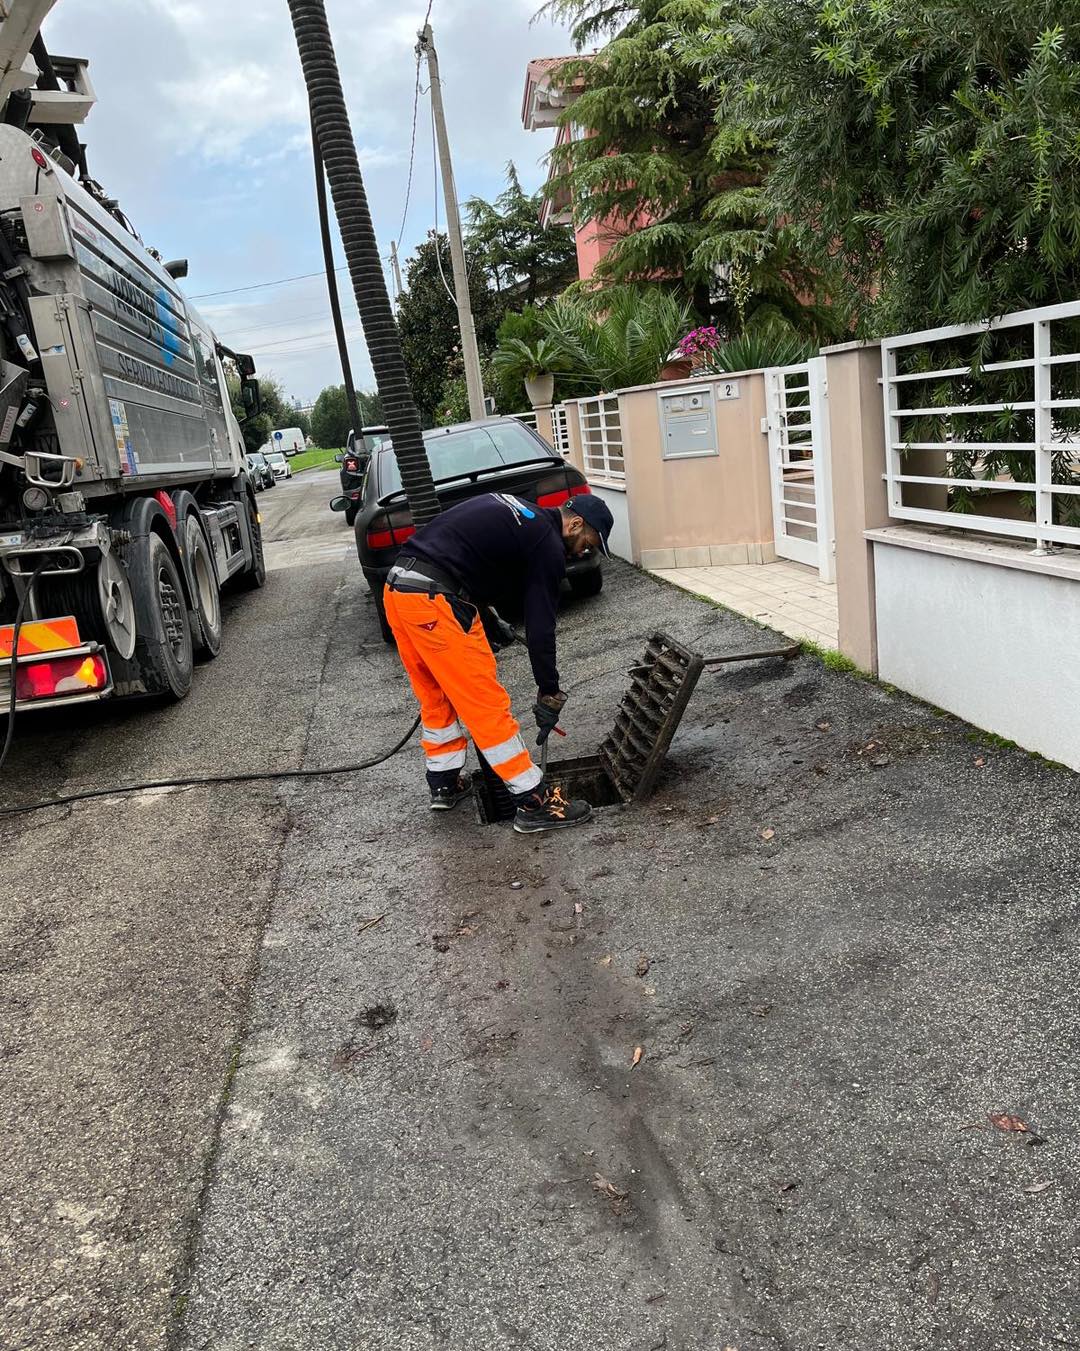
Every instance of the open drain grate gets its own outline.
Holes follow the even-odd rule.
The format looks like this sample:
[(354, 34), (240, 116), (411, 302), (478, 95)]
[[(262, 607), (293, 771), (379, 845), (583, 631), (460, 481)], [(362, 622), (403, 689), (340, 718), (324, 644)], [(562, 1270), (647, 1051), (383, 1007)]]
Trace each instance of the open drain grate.
[(631, 670), (631, 684), (621, 703), (613, 729), (601, 744), (599, 756), (620, 796), (624, 801), (643, 800), (651, 795), (663, 762), (687, 706), (705, 666), (705, 659), (659, 631), (648, 642), (642, 662)]
[[(642, 661), (631, 670), (631, 684), (622, 701), (612, 730), (604, 739), (597, 755), (548, 762), (548, 780), (560, 786), (566, 796), (583, 798), (596, 808), (643, 800), (652, 793), (664, 759), (707, 660), (659, 631), (649, 640)], [(483, 761), (473, 777), (481, 821), (489, 824), (513, 818), (514, 802), (499, 777)]]

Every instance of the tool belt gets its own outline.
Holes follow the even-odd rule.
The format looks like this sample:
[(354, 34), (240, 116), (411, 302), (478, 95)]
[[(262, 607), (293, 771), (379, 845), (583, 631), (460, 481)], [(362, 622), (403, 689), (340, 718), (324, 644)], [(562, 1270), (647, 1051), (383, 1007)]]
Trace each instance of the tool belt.
[(404, 593), (426, 594), (433, 599), (435, 595), (444, 595), (458, 598), (472, 605), (472, 599), (464, 587), (453, 574), (428, 559), (409, 555), (400, 556), (388, 575), (386, 585), (392, 590)]

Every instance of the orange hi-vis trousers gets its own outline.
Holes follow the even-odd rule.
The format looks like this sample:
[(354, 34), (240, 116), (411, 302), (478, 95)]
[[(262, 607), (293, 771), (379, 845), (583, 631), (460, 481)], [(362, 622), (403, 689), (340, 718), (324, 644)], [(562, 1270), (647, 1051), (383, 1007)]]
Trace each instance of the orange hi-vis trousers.
[(445, 595), (396, 591), (387, 587), (383, 594), (386, 616), (397, 642), (398, 651), (421, 709), (422, 743), (428, 770), (437, 774), (464, 768), (467, 750), (466, 729), (484, 758), (513, 794), (533, 791), (543, 779), (520, 734), (520, 727), (512, 715), (510, 697), (498, 679), (495, 658), (475, 609), (470, 629), (465, 631)]

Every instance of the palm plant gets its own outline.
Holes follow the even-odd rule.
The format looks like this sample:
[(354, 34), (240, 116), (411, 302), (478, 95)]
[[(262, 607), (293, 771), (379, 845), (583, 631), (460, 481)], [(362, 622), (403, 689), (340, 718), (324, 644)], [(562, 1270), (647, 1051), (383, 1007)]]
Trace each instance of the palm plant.
[(602, 313), (584, 295), (563, 296), (544, 309), (539, 320), (545, 335), (557, 348), (565, 382), (585, 394), (656, 382), (692, 317), (691, 305), (670, 292), (657, 287), (618, 289), (602, 294)]

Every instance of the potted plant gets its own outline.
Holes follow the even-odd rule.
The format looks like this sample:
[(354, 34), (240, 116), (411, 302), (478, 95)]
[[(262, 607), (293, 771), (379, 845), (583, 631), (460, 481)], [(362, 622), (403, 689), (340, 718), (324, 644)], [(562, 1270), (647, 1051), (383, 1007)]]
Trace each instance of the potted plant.
[(679, 342), (677, 350), (683, 358), (689, 359), (693, 374), (703, 376), (716, 373), (716, 354), (723, 345), (723, 341), (717, 329), (711, 326), (704, 326), (693, 329)]
[(531, 340), (515, 337), (504, 340), (494, 356), (494, 364), (504, 377), (523, 380), (530, 403), (535, 408), (551, 405), (553, 399), (555, 375), (561, 364), (558, 345), (549, 337), (539, 337)]

